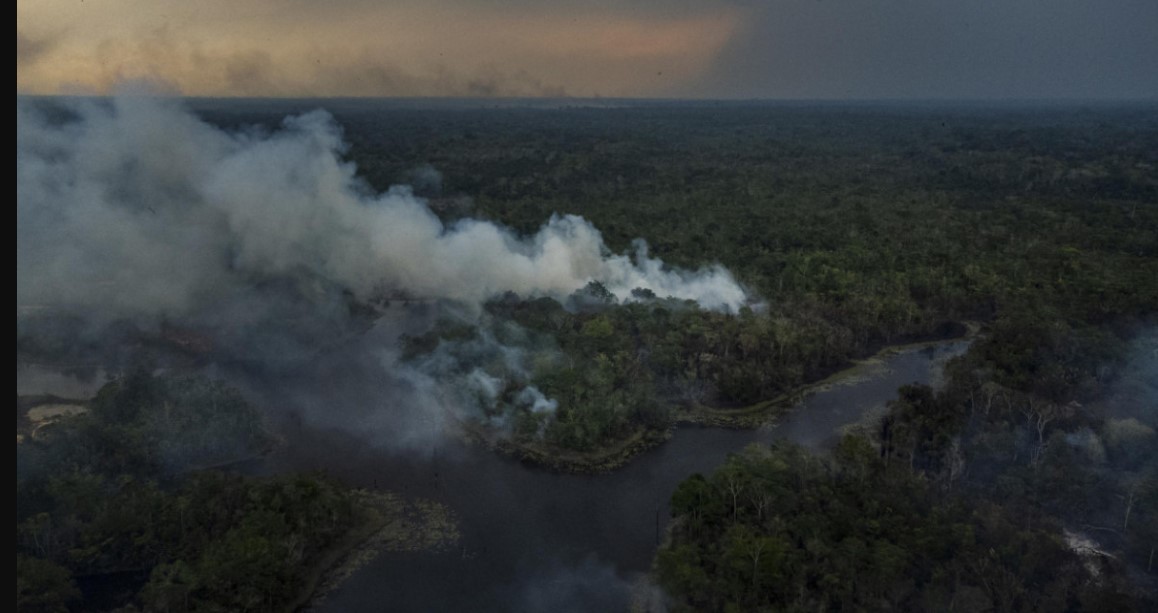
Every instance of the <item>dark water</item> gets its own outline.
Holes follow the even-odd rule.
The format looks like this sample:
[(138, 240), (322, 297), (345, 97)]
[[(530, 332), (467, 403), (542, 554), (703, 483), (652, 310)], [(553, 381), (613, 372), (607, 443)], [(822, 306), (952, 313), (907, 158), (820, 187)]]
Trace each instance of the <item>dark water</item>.
[(592, 476), (561, 475), (529, 467), (479, 448), (447, 442), (401, 456), (367, 442), (366, 435), (303, 427), (284, 448), (284, 453), (268, 459), (267, 470), (322, 470), (353, 485), (382, 488), (433, 499), (455, 509), (463, 538), (457, 549), (443, 553), (385, 553), (353, 575), (319, 607), (324, 611), (588, 611), (626, 610), (629, 588), (651, 565), (659, 535), (668, 516), (667, 499), (678, 483), (693, 473), (713, 471), (728, 455), (751, 443), (785, 439), (819, 450), (833, 443), (842, 427), (857, 422), (895, 396), (895, 389), (905, 383), (934, 381), (942, 360), (965, 351), (967, 341), (950, 341), (919, 349), (908, 349), (857, 368), (838, 384), (812, 395), (772, 427), (751, 431), (681, 427), (669, 442), (634, 459), (628, 466), (612, 474)]

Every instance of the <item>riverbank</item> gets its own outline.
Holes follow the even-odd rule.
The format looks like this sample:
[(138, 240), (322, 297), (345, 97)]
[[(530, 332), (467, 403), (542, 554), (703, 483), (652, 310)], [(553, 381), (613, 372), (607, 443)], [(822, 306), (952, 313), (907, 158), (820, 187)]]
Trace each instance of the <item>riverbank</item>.
[(518, 460), (524, 463), (562, 473), (595, 474), (610, 472), (623, 466), (634, 457), (667, 441), (673, 435), (674, 427), (663, 431), (639, 429), (626, 438), (616, 441), (610, 445), (592, 451), (580, 451), (564, 449), (540, 442), (519, 442), (508, 439), (505, 431), (465, 422), (459, 422), (462, 437), (469, 442), (483, 445), (498, 453)]
[(621, 468), (637, 456), (669, 440), (676, 428), (690, 426), (735, 429), (756, 429), (773, 422), (808, 396), (854, 380), (861, 369), (902, 352), (919, 350), (953, 340), (971, 341), (980, 334), (982, 326), (979, 322), (967, 321), (943, 325), (945, 332), (896, 344), (877, 346), (873, 353), (850, 361), (818, 380), (805, 384), (771, 399), (738, 408), (720, 408), (703, 405), (686, 406), (676, 409), (672, 426), (663, 431), (639, 429), (626, 438), (592, 451), (580, 451), (565, 449), (540, 442), (520, 442), (509, 439), (505, 431), (467, 422), (459, 422), (461, 434), (468, 441), (484, 445), (497, 452), (525, 463), (561, 473), (596, 474), (607, 473)]
[(288, 612), (311, 609), (322, 602), (329, 593), (336, 589), (348, 578), (383, 552), (443, 551), (459, 541), (460, 534), (456, 517), (448, 507), (426, 499), (409, 499), (395, 493), (365, 490), (355, 490), (354, 496), (365, 512), (365, 520), (320, 554), (307, 572), (297, 596), (284, 610)]
[[(464, 430), (450, 425), (456, 440), (443, 441), (438, 449), (403, 455), (373, 444), (345, 449), (347, 438), (310, 430), (287, 449), (293, 457), (277, 464), (291, 470), (321, 470), (352, 485), (409, 493), (436, 500), (456, 510), (463, 535), (461, 547), (439, 555), (381, 554), (330, 594), (316, 610), (326, 613), (381, 611), (384, 602), (397, 611), (459, 611), (566, 610), (582, 604), (584, 610), (626, 611), (636, 602), (636, 580), (651, 567), (670, 510), (671, 493), (693, 473), (709, 474), (729, 456), (755, 443), (766, 445), (785, 440), (814, 450), (828, 449), (845, 425), (854, 423), (895, 397), (899, 385), (933, 382), (941, 364), (966, 350), (966, 343), (949, 341), (927, 350), (907, 351), (887, 357), (827, 390), (808, 395), (802, 404), (777, 416), (774, 427), (739, 429), (696, 427), (675, 428), (670, 439), (625, 463), (622, 467), (598, 476), (550, 470), (497, 453), (480, 441), (468, 445), (459, 437)], [(649, 593), (642, 582), (638, 607), (646, 612)], [(367, 391), (378, 389), (370, 382), (365, 383)]]
[(687, 407), (677, 413), (676, 424), (681, 425), (745, 429), (756, 428), (769, 424), (783, 413), (800, 403), (806, 396), (846, 383), (855, 378), (863, 367), (875, 364), (890, 356), (909, 351), (916, 351), (953, 340), (972, 341), (980, 334), (982, 327), (979, 322), (968, 321), (960, 323), (954, 335), (935, 335), (931, 338), (912, 340), (897, 344), (878, 346), (874, 352), (863, 357), (855, 358), (818, 380), (798, 387), (774, 398), (738, 408), (720, 408), (703, 405)]

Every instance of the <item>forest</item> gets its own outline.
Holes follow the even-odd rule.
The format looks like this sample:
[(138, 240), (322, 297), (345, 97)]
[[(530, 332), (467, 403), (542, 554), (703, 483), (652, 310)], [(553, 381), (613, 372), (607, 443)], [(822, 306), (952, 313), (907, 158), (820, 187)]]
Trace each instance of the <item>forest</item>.
[(681, 406), (741, 407), (791, 390), (885, 344), (954, 334), (954, 322), (981, 321), (984, 331), (968, 353), (948, 366), (944, 388), (904, 387), (882, 422), (845, 441), (827, 458), (790, 448), (749, 449), (709, 477), (693, 476), (672, 495), (674, 523), (656, 562), (657, 577), (678, 602), (696, 610), (1150, 610), (1155, 604), (1155, 547), (1158, 543), (1158, 364), (1154, 362), (1158, 267), (1158, 117), (1150, 108), (1051, 109), (950, 108), (686, 108), (675, 105), (658, 109), (463, 112), (436, 131), (434, 115), (412, 111), (405, 122), (353, 130), (351, 156), (376, 185), (405, 179), (421, 158), (443, 172), (443, 184), (420, 186), (443, 216), (482, 215), (528, 233), (553, 212), (581, 213), (600, 227), (613, 251), (647, 236), (651, 253), (676, 266), (721, 261), (764, 303), (728, 316), (646, 295), (629, 304), (613, 304), (590, 286), (566, 308), (553, 301), (494, 300), (490, 315), (552, 339), (565, 359), (539, 365), (532, 380), (560, 404), (551, 424), (524, 409), (514, 436), (540, 435), (561, 448), (590, 449), (639, 429), (667, 429)]
[[(543, 358), (518, 377), (494, 367), (487, 374), (510, 383), (523, 376), (560, 402), (551, 419), (509, 399), (488, 410), (509, 412), (515, 438), (536, 438), (562, 449), (594, 450), (638, 431), (670, 428), (677, 407), (742, 408), (799, 388), (886, 344), (953, 335), (967, 319), (986, 323), (999, 343), (1006, 333), (1026, 334), (1025, 321), (1057, 343), (1080, 337), (1091, 361), (1112, 354), (1114, 345), (1133, 334), (1158, 304), (1158, 152), (1158, 117), (1147, 107), (1033, 109), (937, 106), (669, 105), (603, 108), (370, 111), (354, 103), (333, 108), (352, 145), (348, 155), (373, 188), (409, 182), (447, 222), (466, 215), (496, 220), (521, 232), (532, 232), (554, 213), (582, 214), (600, 228), (612, 251), (629, 251), (634, 238), (647, 238), (651, 255), (687, 268), (718, 260), (760, 301), (730, 316), (643, 294), (630, 304), (616, 304), (591, 286), (567, 303), (505, 296), (487, 305), (491, 320), (465, 326), (450, 322), (409, 346), (412, 354), (435, 350), (441, 329), (451, 344), (515, 323), (522, 332), (510, 341)], [(219, 111), (206, 115), (227, 124), (259, 120), (256, 116)]]
[[(1035, 376), (999, 363), (1011, 349), (983, 339), (973, 351), (951, 363), (948, 383), (940, 392), (925, 386), (903, 386), (883, 418), (843, 438), (830, 456), (820, 457), (788, 444), (771, 448), (754, 446), (732, 457), (711, 476), (691, 475), (672, 495), (672, 530), (656, 561), (657, 575), (682, 606), (694, 610), (845, 610), (1147, 611), (1155, 606), (1154, 554), (1158, 538), (1158, 420), (1154, 330), (1137, 347), (1143, 351), (1139, 362), (1123, 367), (1110, 390), (1077, 390), (1093, 373), (1077, 374), (1074, 388), (1050, 378), (1067, 367), (1058, 356), (1038, 356), (1044, 374)], [(1033, 338), (1019, 349), (1032, 352), (1043, 339)]]
[(234, 389), (203, 377), (150, 374), (139, 370), (104, 386), (85, 412), (56, 422), (17, 447), (17, 609), (21, 611), (109, 610), (186, 611), (281, 611), (302, 598), (302, 584), (317, 568), (318, 559), (340, 540), (374, 519), (373, 510), (360, 503), (347, 487), (313, 474), (248, 477), (207, 467), (244, 459), (263, 451), (271, 442), (260, 413)]
[[(651, 256), (688, 270), (716, 262), (729, 269), (753, 299), (736, 312), (722, 312), (641, 290), (622, 303), (594, 282), (565, 299), (507, 294), (492, 297), (476, 318), (446, 317), (403, 338), (401, 360), (435, 376), (485, 383), (474, 425), (549, 454), (594, 454), (637, 437), (655, 441), (698, 411), (742, 415), (789, 406), (800, 389), (888, 345), (962, 335), (967, 323), (980, 329), (967, 354), (947, 365), (944, 386), (902, 388), (884, 417), (820, 456), (786, 444), (738, 453), (711, 475), (692, 475), (672, 494), (672, 521), (654, 573), (678, 610), (1151, 610), (1155, 589), (1154, 547), (1158, 541), (1158, 366), (1154, 364), (1158, 270), (1158, 114), (1147, 105), (1043, 107), (718, 103), (637, 103), (485, 108), (468, 105), (434, 109), (364, 100), (198, 101), (191, 104), (205, 120), (230, 129), (269, 131), (286, 114), (325, 105), (345, 131), (346, 155), (371, 190), (408, 183), (446, 223), (469, 217), (495, 221), (521, 234), (531, 234), (555, 214), (579, 214), (599, 228), (613, 253), (628, 253), (642, 237)], [(155, 377), (142, 371), (107, 385), (84, 413), (61, 421), (18, 447), (18, 609), (52, 611), (105, 597), (149, 610), (273, 610), (286, 606), (313, 560), (367, 518), (345, 486), (315, 476), (245, 477), (208, 470), (259, 453), (273, 443), (256, 410), (226, 386), (194, 377)], [(101, 596), (86, 585), (122, 585), (117, 594)], [(406, 304), (423, 296), (391, 296), (385, 303)]]

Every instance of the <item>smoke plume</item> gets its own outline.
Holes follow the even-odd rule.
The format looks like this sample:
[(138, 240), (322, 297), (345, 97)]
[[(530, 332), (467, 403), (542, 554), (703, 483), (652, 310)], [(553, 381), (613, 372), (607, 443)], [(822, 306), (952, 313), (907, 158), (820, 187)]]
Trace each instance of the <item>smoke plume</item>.
[[(553, 215), (534, 235), (522, 236), (494, 223), (469, 218), (445, 225), (410, 187), (398, 186), (378, 194), (357, 177), (355, 166), (343, 158), (346, 149), (340, 128), (324, 110), (287, 118), (279, 130), (226, 132), (204, 122), (172, 100), (127, 95), (109, 100), (17, 100), (17, 251), (18, 351), (23, 339), (34, 338), (37, 346), (61, 347), (79, 335), (126, 340), (125, 328), (163, 333), (195, 349), (200, 340), (173, 332), (174, 326), (210, 335), (215, 360), (240, 360), (284, 375), (296, 365), (309, 364), (310, 376), (284, 379), (261, 394), (272, 404), (297, 406), (304, 417), (390, 434), (387, 442), (399, 449), (420, 447), (442, 430), (442, 417), (472, 415), (503, 427), (505, 408), (520, 407), (548, 419), (557, 405), (532, 385), (525, 349), (510, 347), (484, 332), (471, 342), (448, 343), (417, 363), (399, 362), (398, 336), (419, 334), (448, 316), (472, 325), (483, 322), (482, 302), (510, 291), (524, 297), (550, 296), (561, 301), (596, 280), (621, 302), (653, 296), (695, 301), (703, 308), (734, 312), (749, 300), (728, 271), (717, 265), (691, 271), (668, 268), (638, 240), (632, 255), (610, 253), (596, 227), (574, 215)], [(373, 390), (349, 400), (346, 412), (309, 389), (361, 389), (352, 376), (378, 382)], [(410, 305), (379, 308), (372, 335), (353, 319), (356, 308), (401, 297)], [(424, 192), (437, 191), (440, 175), (426, 166), (417, 174)], [(341, 347), (340, 355), (322, 356), (327, 347)]]
[(44, 305), (118, 317), (163, 316), (180, 317), (206, 310), (225, 296), (261, 279), (307, 276), (339, 285), (365, 300), (393, 290), (424, 299), (447, 299), (475, 304), (508, 290), (523, 296), (566, 296), (593, 280), (601, 282), (617, 297), (626, 301), (635, 287), (652, 290), (659, 296), (693, 300), (708, 309), (735, 310), (747, 299), (744, 292), (726, 270), (716, 265), (696, 271), (671, 270), (649, 256), (642, 242), (633, 258), (608, 252), (597, 229), (577, 215), (552, 216), (533, 236), (521, 237), (494, 223), (467, 218), (445, 226), (407, 186), (375, 194), (357, 177), (354, 165), (343, 160), (342, 132), (327, 112), (317, 111), (286, 119), (280, 132), (228, 134), (203, 122), (170, 101), (138, 96), (71, 103), (65, 113), (49, 113), (18, 99), (18, 305)]

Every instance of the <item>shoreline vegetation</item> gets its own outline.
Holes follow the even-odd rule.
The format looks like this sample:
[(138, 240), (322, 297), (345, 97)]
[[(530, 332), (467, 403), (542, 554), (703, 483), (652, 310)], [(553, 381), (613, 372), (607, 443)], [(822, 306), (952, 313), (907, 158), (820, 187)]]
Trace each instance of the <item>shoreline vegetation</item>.
[(897, 344), (884, 344), (868, 355), (853, 358), (819, 379), (802, 385), (771, 399), (738, 408), (721, 408), (704, 405), (689, 407), (676, 413), (676, 426), (699, 426), (738, 429), (754, 429), (767, 425), (801, 403), (809, 395), (844, 384), (863, 367), (894, 355), (956, 341), (973, 341), (981, 333), (982, 323), (973, 321), (961, 322), (956, 334), (933, 335), (917, 340), (905, 340)]
[[(853, 360), (823, 378), (771, 399), (738, 408), (720, 408), (700, 405), (677, 410), (672, 426), (664, 430), (637, 429), (629, 436), (592, 451), (567, 450), (543, 444), (521, 443), (500, 436), (500, 432), (474, 423), (458, 422), (462, 436), (474, 443), (485, 445), (493, 451), (536, 467), (563, 473), (594, 474), (611, 472), (624, 466), (637, 456), (666, 442), (678, 427), (757, 428), (771, 422), (797, 404), (808, 394), (840, 384), (864, 365), (891, 355), (955, 340), (971, 340), (980, 333), (981, 325), (975, 322), (964, 322), (959, 335), (940, 335), (935, 338), (879, 347), (874, 354)], [(308, 610), (322, 601), (358, 570), (385, 552), (418, 551), (443, 551), (459, 540), (459, 532), (453, 511), (436, 502), (422, 499), (407, 499), (391, 491), (349, 490), (356, 512), (364, 516), (349, 531), (316, 554), (304, 572), (294, 599), (283, 607), (285, 611)], [(66, 399), (50, 395), (18, 396), (18, 422), (27, 425), (29, 410), (42, 406), (66, 403), (86, 407), (93, 401)], [(265, 455), (283, 441), (266, 439), (259, 450), (207, 466), (187, 466), (188, 473), (220, 471)], [(38, 427), (50, 426), (60, 421), (51, 420)]]
[(729, 456), (714, 472), (688, 476), (671, 495), (672, 517), (653, 564), (652, 576), (671, 598), (672, 611), (877, 608), (884, 601), (897, 610), (951, 610), (1134, 611), (1154, 611), (1155, 457), (1154, 397), (1158, 389), (1158, 324), (1152, 317), (1122, 339), (1112, 358), (1093, 361), (1061, 387), (1050, 369), (1042, 368), (1028, 383), (1000, 370), (1002, 356), (1012, 354), (1009, 337), (994, 329), (959, 358), (947, 363), (941, 386), (903, 385), (873, 426), (848, 430), (828, 454), (816, 454), (790, 442), (755, 444)]
[(301, 610), (310, 610), (321, 603), (357, 571), (383, 553), (392, 552), (445, 551), (461, 539), (454, 511), (437, 502), (419, 498), (408, 498), (394, 492), (359, 489), (352, 492), (356, 502), (366, 514), (365, 520), (320, 555), (308, 571), (296, 598), (283, 609), (288, 613)]
[(566, 449), (540, 442), (521, 442), (510, 439), (503, 430), (465, 421), (457, 422), (463, 437), (470, 442), (484, 445), (494, 451), (527, 464), (561, 473), (600, 474), (614, 471), (625, 466), (637, 456), (664, 443), (672, 437), (676, 429), (682, 427), (704, 427), (738, 429), (756, 429), (772, 422), (800, 403), (807, 395), (839, 385), (855, 373), (862, 366), (905, 351), (913, 351), (952, 341), (972, 341), (982, 333), (983, 323), (965, 320), (950, 327), (956, 334), (944, 334), (880, 346), (872, 354), (852, 359), (819, 379), (773, 398), (738, 408), (719, 408), (699, 404), (676, 409), (672, 425), (662, 430), (636, 429), (628, 436), (596, 449), (585, 451)]
[[(455, 513), (441, 503), (385, 491), (356, 490), (319, 475), (243, 476), (228, 469), (266, 455), (285, 441), (268, 432), (260, 413), (231, 387), (194, 375), (157, 375), (136, 371), (107, 383), (93, 399), (75, 400), (52, 395), (19, 396), (17, 402), (18, 447), (17, 570), (18, 610), (62, 610), (72, 605), (101, 608), (132, 603), (148, 610), (184, 610), (201, 605), (293, 611), (314, 606), (345, 579), (383, 552), (442, 551), (461, 538)], [(114, 458), (102, 452), (104, 442), (115, 433), (134, 443)], [(223, 433), (239, 433), (227, 441)]]

